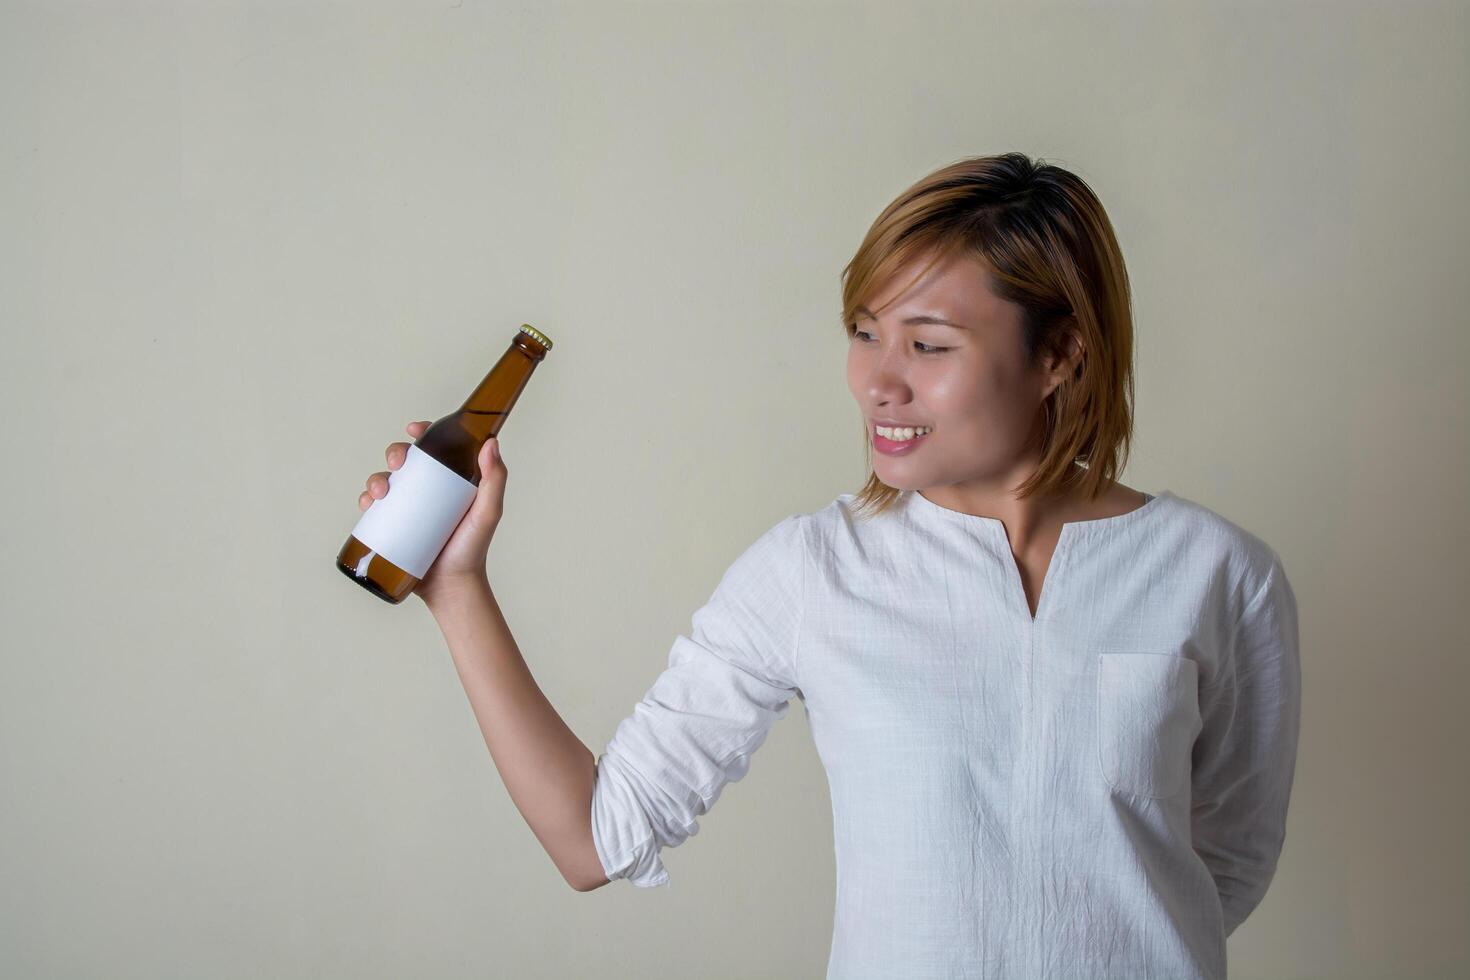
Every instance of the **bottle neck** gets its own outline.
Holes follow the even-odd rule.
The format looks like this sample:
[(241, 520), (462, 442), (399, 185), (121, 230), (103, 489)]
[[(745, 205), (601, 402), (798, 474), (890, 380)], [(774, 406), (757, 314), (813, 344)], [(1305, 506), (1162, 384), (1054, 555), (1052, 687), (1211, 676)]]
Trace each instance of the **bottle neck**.
[(474, 438), (480, 442), (498, 434), (515, 403), (545, 353), (539, 344), (522, 333), (517, 335), (510, 346), (458, 410), (460, 425)]

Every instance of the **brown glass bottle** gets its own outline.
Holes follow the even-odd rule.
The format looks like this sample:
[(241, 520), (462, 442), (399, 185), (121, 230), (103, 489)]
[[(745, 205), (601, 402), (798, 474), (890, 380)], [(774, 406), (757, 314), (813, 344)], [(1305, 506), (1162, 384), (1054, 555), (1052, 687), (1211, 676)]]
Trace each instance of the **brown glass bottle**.
[(415, 589), (469, 507), (480, 480), (478, 455), (485, 441), (498, 434), (535, 369), (553, 346), (548, 337), (524, 323), (503, 355), (458, 410), (435, 421), (412, 443), (403, 465), (389, 475), (389, 491), (366, 509), (336, 558), (337, 567), (345, 576), (389, 603), (400, 603)]

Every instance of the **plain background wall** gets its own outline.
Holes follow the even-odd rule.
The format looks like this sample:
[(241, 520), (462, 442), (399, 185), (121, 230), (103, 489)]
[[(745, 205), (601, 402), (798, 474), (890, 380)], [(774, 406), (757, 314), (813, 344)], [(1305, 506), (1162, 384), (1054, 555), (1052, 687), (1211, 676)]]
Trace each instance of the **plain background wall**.
[(0, 2), (0, 392), (5, 450), (0, 688), (0, 973), (8, 977), (821, 977), (829, 953), (835, 882), (828, 789), (801, 710), (793, 710), (685, 846), (664, 852), (672, 884), (576, 894), (559, 877), (500, 783), (436, 625), (416, 597), (394, 608), (348, 583), (331, 564), (357, 517), (356, 496), (408, 421), (452, 412), (527, 321), (556, 342), (504, 431), (508, 509), (489, 556), (492, 582), (538, 683), (595, 754), (642, 695), (729, 563), (767, 527), (857, 489), (865, 475), (858, 411), (845, 385), (838, 274), (880, 208), (921, 175), (961, 157), (1016, 149), (1072, 169), (1093, 185), (1114, 220), (1134, 285), (1138, 339), (1137, 446), (1124, 482), (1194, 498), (1262, 537), (1281, 553), (1300, 601), (1305, 720), (1285, 850), (1270, 894), (1228, 945), (1232, 977), (1452, 977), (1470, 969), (1467, 814), (1467, 368), (1470, 15), (1465, 4), (1044, 4), (34, 3)]

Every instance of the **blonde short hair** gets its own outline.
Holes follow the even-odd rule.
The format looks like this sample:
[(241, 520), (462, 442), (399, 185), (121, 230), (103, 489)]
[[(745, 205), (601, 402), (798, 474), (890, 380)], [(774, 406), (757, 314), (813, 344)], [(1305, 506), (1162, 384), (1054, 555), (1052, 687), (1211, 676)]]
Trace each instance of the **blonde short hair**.
[[(1020, 496), (1066, 494), (1079, 487), (1092, 500), (1116, 482), (1128, 457), (1133, 415), (1133, 332), (1129, 283), (1123, 258), (1106, 211), (1087, 184), (1069, 171), (1017, 153), (963, 159), (931, 173), (903, 192), (879, 214), (842, 274), (842, 321), (849, 338), (856, 328), (857, 311), (902, 268), (924, 256), (932, 256), (915, 281), (937, 263), (956, 254), (977, 258), (990, 270), (989, 286), (997, 295), (1023, 308), (1023, 346), (1028, 365), (1038, 366), (1044, 353), (1064, 353), (1066, 333), (1076, 331), (1085, 352), (1073, 377), (1060, 384), (1042, 404), (1045, 416), (1041, 461), (1035, 474), (1016, 490)], [(900, 491), (881, 482), (873, 471), (867, 418), (862, 420), (870, 476), (856, 497), (857, 510), (880, 514), (892, 506)]]

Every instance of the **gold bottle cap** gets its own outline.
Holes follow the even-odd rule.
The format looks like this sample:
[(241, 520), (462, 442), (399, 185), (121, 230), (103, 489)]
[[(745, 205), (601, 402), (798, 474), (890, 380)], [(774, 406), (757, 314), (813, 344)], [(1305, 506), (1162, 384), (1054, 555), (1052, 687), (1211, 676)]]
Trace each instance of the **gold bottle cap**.
[(539, 331), (528, 324), (521, 324), (520, 331), (528, 334), (545, 348), (549, 352), (553, 346), (552, 341)]

